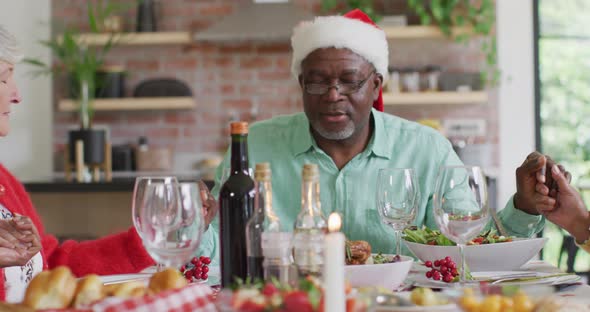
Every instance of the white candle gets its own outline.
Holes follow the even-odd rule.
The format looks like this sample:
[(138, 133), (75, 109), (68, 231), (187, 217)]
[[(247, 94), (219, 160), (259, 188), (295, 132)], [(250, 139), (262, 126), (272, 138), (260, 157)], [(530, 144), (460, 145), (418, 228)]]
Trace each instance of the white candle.
[(334, 312), (344, 312), (346, 309), (345, 284), (345, 274), (344, 270), (345, 262), (345, 238), (344, 234), (338, 231), (341, 225), (340, 215), (336, 213), (332, 213), (329, 217), (328, 222), (329, 233), (325, 236), (324, 243), (324, 262), (323, 269), (325, 304), (325, 311)]

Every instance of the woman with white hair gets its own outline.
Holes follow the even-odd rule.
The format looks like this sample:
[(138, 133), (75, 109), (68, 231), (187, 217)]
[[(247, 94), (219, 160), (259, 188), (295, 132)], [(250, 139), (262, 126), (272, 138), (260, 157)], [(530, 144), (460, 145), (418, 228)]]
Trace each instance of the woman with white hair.
[[(55, 237), (45, 234), (40, 218), (36, 212), (29, 197), (21, 183), (0, 164), (0, 301), (21, 302), (26, 287), (33, 277), (44, 269), (50, 269), (59, 265), (66, 265), (78, 276), (94, 273), (101, 274), (136, 273), (155, 263), (143, 248), (142, 242), (134, 229), (97, 240), (83, 242), (67, 241), (60, 245)], [(22, 99), (14, 80), (15, 66), (21, 59), (16, 39), (0, 25), (0, 138), (9, 134), (9, 120), (12, 106), (21, 103)]]

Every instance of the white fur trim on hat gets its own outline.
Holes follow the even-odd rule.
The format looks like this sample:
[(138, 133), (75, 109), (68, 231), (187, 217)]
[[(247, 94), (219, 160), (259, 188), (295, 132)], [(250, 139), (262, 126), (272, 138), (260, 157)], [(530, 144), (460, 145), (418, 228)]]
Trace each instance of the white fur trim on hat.
[(294, 32), (291, 38), (291, 42), (293, 51), (291, 69), (292, 74), (297, 79), (301, 72), (301, 62), (312, 52), (317, 49), (333, 47), (336, 48), (346, 48), (363, 57), (375, 67), (376, 71), (382, 75), (385, 81), (388, 71), (388, 60), (389, 56), (386, 35), (384, 31), (374, 26), (355, 19), (348, 18), (343, 16), (325, 16), (321, 17), (317, 17), (312, 21), (306, 21), (301, 23), (294, 28)]

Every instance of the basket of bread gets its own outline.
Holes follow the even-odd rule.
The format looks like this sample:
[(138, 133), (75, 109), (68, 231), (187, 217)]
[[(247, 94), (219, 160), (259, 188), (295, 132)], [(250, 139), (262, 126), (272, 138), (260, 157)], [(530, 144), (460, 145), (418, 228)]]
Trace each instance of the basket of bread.
[(61, 266), (52, 270), (44, 271), (33, 278), (26, 290), (23, 302), (19, 304), (0, 303), (0, 311), (138, 311), (195, 311), (216, 311), (211, 299), (213, 294), (212, 289), (208, 286), (196, 284), (189, 284), (184, 276), (177, 269), (167, 269), (154, 274), (150, 277), (149, 282), (136, 280), (105, 285), (99, 276), (93, 274), (78, 278), (73, 275), (69, 268)]

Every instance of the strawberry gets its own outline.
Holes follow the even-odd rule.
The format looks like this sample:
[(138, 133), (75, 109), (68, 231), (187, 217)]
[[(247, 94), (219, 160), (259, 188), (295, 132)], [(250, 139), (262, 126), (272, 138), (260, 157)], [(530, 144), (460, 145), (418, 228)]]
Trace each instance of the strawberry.
[(264, 287), (261, 292), (264, 296), (268, 297), (272, 297), (275, 294), (279, 292), (279, 291), (274, 284), (270, 283), (267, 283)]
[(265, 306), (253, 301), (249, 300), (247, 300), (242, 303), (239, 308), (238, 311), (243, 312), (262, 312), (265, 310)]
[(293, 291), (286, 294), (284, 298), (284, 308), (286, 312), (313, 312), (313, 308), (306, 293), (302, 291)]

